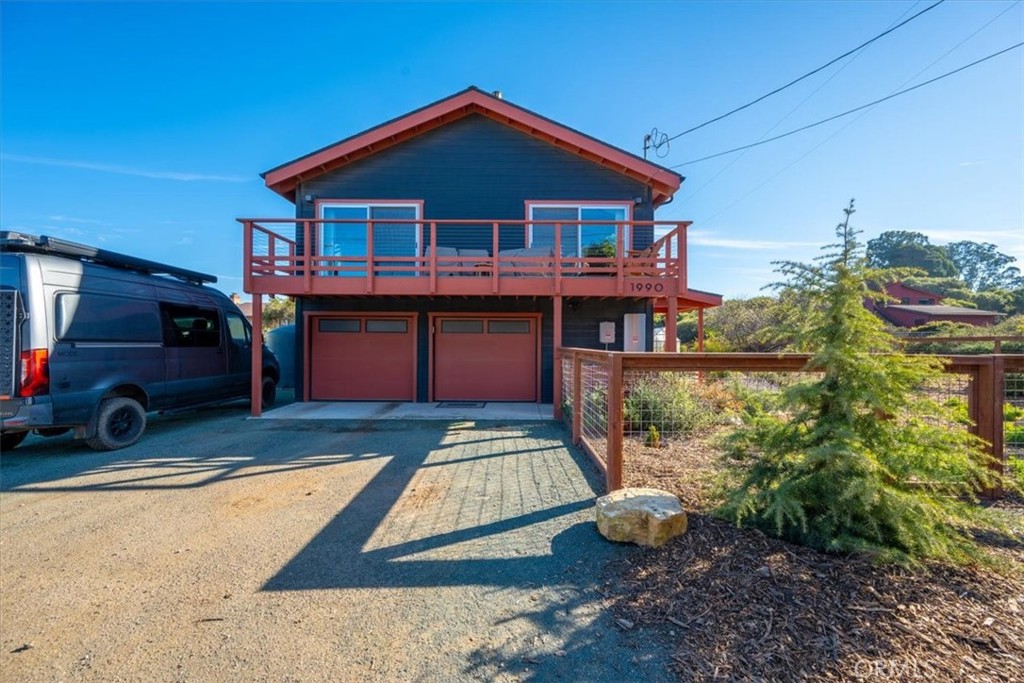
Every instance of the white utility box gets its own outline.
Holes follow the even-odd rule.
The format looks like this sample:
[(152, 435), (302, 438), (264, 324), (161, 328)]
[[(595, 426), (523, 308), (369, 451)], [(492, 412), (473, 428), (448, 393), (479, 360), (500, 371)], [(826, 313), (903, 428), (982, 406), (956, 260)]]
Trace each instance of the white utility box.
[(645, 352), (648, 350), (646, 346), (646, 314), (625, 314), (623, 326), (624, 330), (623, 334), (624, 350), (628, 352)]

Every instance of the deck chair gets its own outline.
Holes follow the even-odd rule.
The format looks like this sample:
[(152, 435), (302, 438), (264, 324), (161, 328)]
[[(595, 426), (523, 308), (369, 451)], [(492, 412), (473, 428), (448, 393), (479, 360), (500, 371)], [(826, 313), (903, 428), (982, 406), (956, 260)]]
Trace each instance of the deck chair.
[[(485, 249), (459, 249), (458, 253), (461, 259), (460, 262), (461, 274), (468, 276), (490, 274), (487, 264), (491, 254)], [(487, 270), (486, 274), (483, 270)]]
[[(437, 271), (438, 276), (451, 277), (459, 275), (459, 262), (450, 257), (459, 256), (459, 249), (452, 247), (438, 246), (436, 252), (438, 258)], [(431, 248), (428, 244), (425, 249), (424, 254), (425, 259), (429, 259), (431, 255)]]

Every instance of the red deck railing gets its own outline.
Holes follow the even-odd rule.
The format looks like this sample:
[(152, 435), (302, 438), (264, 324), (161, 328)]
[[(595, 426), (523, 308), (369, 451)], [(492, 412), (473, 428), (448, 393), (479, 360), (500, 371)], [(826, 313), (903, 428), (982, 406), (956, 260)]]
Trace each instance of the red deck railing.
[[(244, 265), (245, 291), (256, 294), (316, 295), (498, 295), (677, 297), (687, 295), (686, 230), (690, 222), (632, 221), (613, 224), (597, 221), (396, 220), (276, 219), (238, 219), (244, 230)], [(475, 231), (476, 244), (488, 244), (488, 248), (454, 250), (438, 244), (441, 231), (461, 238)], [(603, 242), (604, 250), (574, 240), (583, 230), (600, 226), (615, 234)], [(412, 229), (401, 234), (403, 255), (388, 255), (388, 247), (394, 245), (395, 226), (410, 225)], [(642, 249), (632, 248), (638, 234), (654, 235), (656, 241)], [(508, 244), (533, 245), (519, 250), (503, 247)], [(322, 252), (365, 251), (367, 255)], [(336, 226), (351, 225), (340, 235)], [(415, 251), (408, 244), (415, 235)], [(332, 249), (343, 240), (347, 246)], [(557, 251), (552, 245), (568, 245)]]

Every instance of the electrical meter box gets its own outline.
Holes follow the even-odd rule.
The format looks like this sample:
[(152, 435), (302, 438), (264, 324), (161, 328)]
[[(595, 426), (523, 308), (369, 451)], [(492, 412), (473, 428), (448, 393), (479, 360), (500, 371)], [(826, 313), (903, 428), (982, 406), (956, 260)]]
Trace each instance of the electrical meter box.
[(610, 344), (615, 343), (615, 324), (613, 321), (599, 322), (599, 343)]
[(625, 351), (630, 352), (647, 352), (646, 343), (647, 339), (646, 330), (646, 314), (624, 314), (624, 333), (623, 346)]

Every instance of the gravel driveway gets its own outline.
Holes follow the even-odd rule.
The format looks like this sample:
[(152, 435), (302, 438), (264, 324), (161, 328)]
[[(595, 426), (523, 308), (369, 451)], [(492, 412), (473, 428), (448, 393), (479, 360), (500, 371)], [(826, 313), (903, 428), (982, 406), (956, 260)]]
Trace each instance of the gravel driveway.
[(0, 461), (0, 679), (12, 681), (95, 680), (196, 681), (436, 681), (471, 680), (659, 681), (667, 678), (664, 656), (641, 629), (622, 630), (603, 607), (599, 579), (601, 564), (612, 555), (638, 551), (602, 541), (591, 522), (597, 479), (589, 463), (566, 445), (564, 429), (552, 422), (494, 424), (442, 422), (249, 421), (238, 405), (154, 419), (140, 444), (114, 453), (94, 453), (66, 438), (32, 438)]

